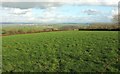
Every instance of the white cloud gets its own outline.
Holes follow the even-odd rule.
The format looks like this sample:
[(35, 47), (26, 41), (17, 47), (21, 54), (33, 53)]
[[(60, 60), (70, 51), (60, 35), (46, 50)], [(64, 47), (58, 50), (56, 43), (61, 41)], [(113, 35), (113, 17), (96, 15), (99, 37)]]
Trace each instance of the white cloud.
[(48, 18), (52, 18), (53, 16), (53, 18), (57, 16), (57, 14), (56, 7), (52, 7), (50, 8), (49, 8), (45, 10), (44, 11), (43, 15), (41, 16)]
[[(6, 5), (3, 5), (3, 9), (2, 9), (5, 13), (9, 13), (7, 15), (3, 15), (3, 21), (12, 22), (24, 22), (22, 21), (29, 22), (64, 22), (66, 21), (73, 22), (77, 20), (79, 21), (86, 20), (92, 21), (96, 19), (90, 19), (89, 17), (85, 17), (71, 16), (67, 16), (63, 15), (59, 12), (56, 11), (58, 5), (59, 6), (65, 4), (80, 5), (100, 5), (113, 6), (117, 6), (118, 2), (118, 0), (28, 0), (30, 1), (26, 0), (3, 0), (2, 2), (16, 2), (18, 1), (18, 3), (15, 3), (15, 5), (13, 4), (11, 4), (6, 3)], [(33, 15), (32, 8), (34, 7), (39, 7), (44, 9), (44, 13), (40, 14), (42, 16), (40, 17), (36, 17)], [(87, 10), (83, 10), (83, 12), (88, 14), (90, 15), (94, 15), (102, 13), (102, 12), (96, 9), (89, 9)], [(20, 2), (24, 2), (24, 1), (28, 2), (32, 2), (30, 4), (28, 3), (29, 4), (25, 4), (19, 3)], [(112, 11), (112, 15), (114, 15), (119, 11), (114, 10)], [(8, 4), (7, 8), (6, 6)], [(51, 3), (48, 3), (49, 2)]]
[(110, 18), (112, 20), (113, 19), (116, 14), (117, 16), (119, 12), (120, 13), (118, 10), (119, 9), (114, 9), (111, 11), (111, 15), (107, 17)]
[(107, 18), (112, 20), (116, 14), (117, 16), (119, 12), (117, 8), (115, 10), (114, 8), (111, 12), (111, 15), (105, 17), (107, 17)]
[(95, 5), (110, 6), (118, 6), (118, 4), (119, 0), (2, 0), (3, 4), (2, 2), (2, 6), (14, 8), (19, 8), (24, 9), (36, 7), (42, 8), (55, 7), (60, 6), (65, 4), (80, 5)]
[(51, 7), (57, 7), (62, 5), (62, 3), (56, 2), (3, 2), (2, 5), (2, 7), (17, 8), (24, 9), (34, 8), (38, 8), (45, 9)]
[(26, 9), (14, 8), (2, 7), (0, 10), (5, 12), (9, 14), (17, 15), (21, 15), (25, 14), (29, 12), (32, 12), (32, 9)]
[(117, 15), (118, 13), (118, 9), (113, 9), (112, 11), (112, 15)]
[(31, 9), (25, 9), (13, 8), (14, 9), (10, 11), (11, 14), (20, 15), (25, 14), (29, 14), (27, 13), (31, 12)]
[(92, 15), (101, 14), (102, 12), (98, 10), (94, 9), (86, 9), (88, 10), (84, 10), (81, 12), (88, 14), (88, 15)]
[(32, 14), (32, 9), (26, 9), (12, 8), (8, 8), (4, 7), (0, 9), (0, 11), (2, 14), (0, 16), (2, 17), (2, 21), (1, 19), (0, 22), (25, 22), (23, 21), (30, 22), (32, 19), (34, 21), (33, 17), (34, 18), (33, 12)]

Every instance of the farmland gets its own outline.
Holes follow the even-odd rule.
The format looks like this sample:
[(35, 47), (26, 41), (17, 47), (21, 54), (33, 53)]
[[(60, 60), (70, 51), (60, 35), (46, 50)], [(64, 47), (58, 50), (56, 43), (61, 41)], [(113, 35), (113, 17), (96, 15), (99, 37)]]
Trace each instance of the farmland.
[(2, 45), (3, 49), (2, 47), (3, 68), (3, 72), (92, 72), (90, 71), (97, 72), (120, 72), (120, 65), (119, 61), (120, 49), (118, 39), (118, 32), (116, 31), (62, 31), (60, 32), (53, 32), (39, 33), (15, 35), (7, 36), (3, 36)]

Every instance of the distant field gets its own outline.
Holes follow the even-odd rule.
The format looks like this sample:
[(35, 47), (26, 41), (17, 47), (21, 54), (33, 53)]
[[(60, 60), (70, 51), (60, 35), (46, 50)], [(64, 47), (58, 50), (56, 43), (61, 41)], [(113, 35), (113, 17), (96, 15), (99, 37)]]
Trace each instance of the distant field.
[(4, 36), (3, 39), (2, 49), (3, 63), (3, 71), (6, 72), (11, 72), (9, 71), (16, 72), (24, 72), (22, 71), (29, 72), (59, 72), (57, 71), (66, 72), (88, 72), (92, 71), (99, 72), (107, 72), (105, 71), (114, 72), (120, 72), (120, 62), (118, 57), (120, 54), (120, 46), (118, 49), (118, 32), (116, 31), (71, 31), (62, 31), (60, 32), (50, 32), (44, 33), (26, 34), (20, 35)]
[(15, 30), (13, 31), (22, 30), (25, 32), (32, 30), (43, 30), (43, 29), (51, 27), (52, 26), (43, 26), (35, 25), (37, 26), (31, 25), (32, 26), (28, 25), (22, 26), (24, 25), (21, 26), (15, 25), (11, 26), (3, 26), (3, 30), (10, 31)]

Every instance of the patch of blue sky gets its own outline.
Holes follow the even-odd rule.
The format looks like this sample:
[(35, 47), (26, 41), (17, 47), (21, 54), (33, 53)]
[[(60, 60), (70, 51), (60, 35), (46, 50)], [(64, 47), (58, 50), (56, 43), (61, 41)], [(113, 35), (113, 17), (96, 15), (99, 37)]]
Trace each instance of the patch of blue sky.
[(33, 8), (32, 11), (34, 17), (41, 17), (44, 12), (44, 10), (39, 8)]
[[(86, 18), (87, 17), (92, 19), (96, 19), (96, 21), (101, 22), (110, 22), (111, 20), (111, 19), (107, 17), (112, 15), (112, 10), (117, 9), (117, 7), (111, 6), (101, 6), (97, 5), (99, 6), (95, 5), (74, 5), (66, 4), (61, 6), (56, 7), (56, 9), (54, 10), (57, 14), (58, 12), (58, 17), (60, 13), (60, 15), (64, 16), (68, 16), (81, 17), (85, 18), (84, 17)], [(44, 14), (46, 9), (34, 8), (33, 8), (33, 16), (36, 17), (42, 17), (43, 16), (43, 12)], [(99, 13), (95, 14), (94, 13), (89, 15), (83, 11), (89, 10), (91, 10), (89, 9), (95, 10)], [(86, 22), (86, 20), (83, 21)]]
[(101, 15), (110, 14), (113, 9), (115, 9), (115, 7), (109, 6), (90, 6), (84, 5), (86, 6), (82, 5), (64, 5), (60, 7), (56, 10), (63, 13), (63, 15), (70, 15), (83, 16), (89, 16), (87, 15), (83, 12), (85, 10), (94, 9), (101, 12), (104, 12), (104, 14), (99, 14)]

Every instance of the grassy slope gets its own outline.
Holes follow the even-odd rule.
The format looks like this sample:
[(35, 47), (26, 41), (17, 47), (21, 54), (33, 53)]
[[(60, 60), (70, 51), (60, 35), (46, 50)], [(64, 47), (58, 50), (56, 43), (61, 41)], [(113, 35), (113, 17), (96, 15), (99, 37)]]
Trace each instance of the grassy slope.
[(55, 32), (41, 33), (22, 35), (16, 35), (3, 37), (3, 71), (30, 71), (34, 72), (41, 71), (46, 71), (50, 72), (57, 71), (65, 71), (63, 72), (70, 71), (75, 71), (79, 72), (79, 71), (83, 72), (92, 71), (97, 71), (101, 72), (106, 71), (112, 71), (112, 72), (116, 71), (120, 71), (120, 65), (118, 62), (118, 57), (119, 53), (118, 48), (118, 34), (117, 32), (113, 32), (101, 31), (103, 32), (96, 31), (92, 32), (94, 31), (68, 31), (66, 32)]

